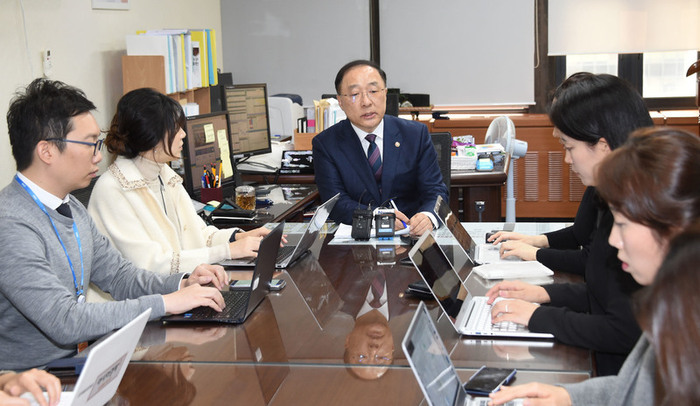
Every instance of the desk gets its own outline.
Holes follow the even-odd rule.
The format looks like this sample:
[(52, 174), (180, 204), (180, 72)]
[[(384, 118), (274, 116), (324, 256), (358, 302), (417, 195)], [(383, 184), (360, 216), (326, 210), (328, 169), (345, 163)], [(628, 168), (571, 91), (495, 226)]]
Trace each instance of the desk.
[[(460, 221), (479, 221), (478, 214), (475, 209), (474, 200), (486, 201), (485, 210), (482, 216), (482, 221), (500, 221), (502, 217), (502, 203), (501, 190), (507, 179), (507, 171), (510, 160), (508, 156), (503, 162), (495, 163), (493, 172), (479, 172), (474, 170), (464, 171), (451, 171), (451, 185), (449, 193), (450, 209), (459, 216)], [(315, 183), (314, 175), (297, 175), (289, 174), (276, 176), (272, 175), (243, 175), (243, 180), (265, 184), (278, 182), (282, 183), (311, 184)]]
[[(183, 372), (191, 374), (191, 379), (177, 381), (161, 374), (165, 372), (173, 373), (175, 368), (181, 368), (182, 364), (155, 363), (129, 365), (117, 395), (125, 404), (138, 405), (164, 404), (221, 405), (239, 404), (248, 406), (293, 405), (393, 405), (400, 406), (419, 405), (423, 400), (423, 395), (410, 368), (391, 368), (380, 380), (368, 381), (355, 378), (343, 367), (282, 365), (199, 363), (194, 362), (185, 367)], [(587, 374), (517, 371), (517, 382), (574, 383), (587, 379)], [(457, 371), (462, 381), (466, 380), (475, 372), (474, 368)]]
[(266, 194), (261, 194), (258, 190), (256, 199), (268, 199), (273, 202), (272, 206), (257, 209), (258, 213), (254, 221), (227, 221), (223, 223), (218, 222), (214, 224), (219, 228), (223, 228), (236, 226), (247, 230), (259, 227), (270, 222), (279, 222), (283, 221), (298, 222), (303, 222), (303, 214), (312, 204), (318, 200), (319, 196), (318, 190), (315, 185), (285, 184), (265, 186)]
[[(293, 404), (295, 399), (303, 399), (308, 404), (366, 404), (373, 401), (382, 404), (418, 405), (423, 397), (401, 349), (400, 344), (419, 301), (403, 293), (408, 284), (421, 278), (413, 267), (400, 265), (400, 259), (407, 255), (407, 246), (395, 246), (395, 263), (378, 265), (374, 246), (368, 245), (327, 245), (332, 236), (320, 235), (307, 255), (279, 276), (287, 281), (286, 288), (267, 297), (244, 324), (236, 326), (201, 325), (197, 327), (169, 325), (153, 322), (147, 325), (134, 358), (120, 387), (123, 392), (135, 391), (136, 399), (144, 400), (150, 391), (168, 393), (181, 386), (191, 387), (196, 404), (224, 404), (233, 398), (253, 404)], [(482, 365), (518, 368), (518, 384), (533, 380), (553, 382), (574, 382), (588, 378), (592, 370), (590, 351), (550, 341), (542, 341), (462, 337), (455, 332), (449, 321), (440, 317), (437, 326), (454, 363), (465, 379)], [(373, 277), (382, 271), (385, 275), (389, 317), (387, 330), (381, 332), (394, 347), (393, 362), (384, 376), (376, 381), (361, 380), (349, 374), (344, 356), (347, 338), (355, 325), (355, 317), (365, 298)], [(159, 368), (192, 373), (189, 386), (183, 377), (179, 385), (167, 380), (158, 380), (157, 374), (147, 372)], [(489, 285), (471, 273), (466, 282), (475, 295), (483, 294)], [(579, 277), (555, 273), (554, 282), (576, 281)], [(436, 302), (427, 302), (431, 314), (436, 320), (441, 313)], [(475, 235), (503, 224), (477, 224)], [(462, 275), (470, 270), (464, 267)]]

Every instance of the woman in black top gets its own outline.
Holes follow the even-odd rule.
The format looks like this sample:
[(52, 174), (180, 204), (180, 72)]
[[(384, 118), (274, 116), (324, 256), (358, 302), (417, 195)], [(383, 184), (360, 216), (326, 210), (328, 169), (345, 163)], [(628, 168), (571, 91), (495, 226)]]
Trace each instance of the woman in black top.
[(502, 256), (517, 256), (525, 260), (538, 260), (551, 269), (583, 275), (586, 283), (537, 286), (517, 281), (504, 281), (491, 288), (487, 294), (493, 300), (497, 297), (524, 299), (509, 302), (507, 314), (494, 314), (494, 322), (508, 320), (527, 325), (531, 331), (552, 333), (560, 342), (591, 349), (595, 352), (598, 375), (616, 374), (641, 333), (631, 308), (629, 295), (640, 287), (628, 274), (622, 272), (616, 249), (607, 242), (613, 222), (612, 213), (598, 197), (595, 189), (597, 166), (610, 152), (625, 142), (630, 132), (636, 129), (654, 125), (640, 95), (624, 81), (614, 76), (602, 74), (578, 73), (570, 77), (555, 91), (549, 113), (554, 129), (553, 135), (559, 139), (565, 150), (565, 159), (587, 187), (581, 202), (573, 225), (562, 230), (538, 236), (528, 236), (518, 233), (500, 232), (491, 237), (494, 244), (506, 240), (501, 245)]

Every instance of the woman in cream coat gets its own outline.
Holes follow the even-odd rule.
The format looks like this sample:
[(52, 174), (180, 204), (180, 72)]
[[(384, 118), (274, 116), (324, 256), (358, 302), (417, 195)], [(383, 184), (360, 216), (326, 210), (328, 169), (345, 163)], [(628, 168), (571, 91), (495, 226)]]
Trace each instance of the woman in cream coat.
[[(136, 265), (151, 271), (166, 274), (192, 271), (201, 263), (214, 263), (226, 259), (256, 256), (260, 241), (269, 231), (263, 227), (247, 232), (234, 228), (220, 230), (212, 226), (207, 226), (197, 214), (179, 176), (166, 164), (180, 157), (183, 145), (185, 117), (181, 106), (170, 98), (152, 89), (141, 88), (127, 93), (120, 100), (105, 141), (106, 148), (117, 157), (105, 173), (100, 176), (93, 189), (88, 209), (100, 231), (107, 236), (122, 254)], [(88, 296), (89, 300), (98, 300), (97, 295), (109, 300), (109, 296), (91, 286)]]

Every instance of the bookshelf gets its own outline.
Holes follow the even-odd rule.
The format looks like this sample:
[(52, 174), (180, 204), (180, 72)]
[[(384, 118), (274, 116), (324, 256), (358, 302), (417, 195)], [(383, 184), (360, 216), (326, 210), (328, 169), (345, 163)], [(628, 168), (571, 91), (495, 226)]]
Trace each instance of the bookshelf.
[[(122, 68), (123, 94), (138, 88), (147, 87), (153, 88), (158, 91), (165, 94), (166, 90), (164, 67), (165, 61), (163, 56), (136, 56), (122, 55)], [(167, 94), (171, 97), (182, 104), (190, 102), (194, 102), (198, 104), (200, 114), (206, 114), (211, 112), (210, 87), (202, 87), (182, 92)]]

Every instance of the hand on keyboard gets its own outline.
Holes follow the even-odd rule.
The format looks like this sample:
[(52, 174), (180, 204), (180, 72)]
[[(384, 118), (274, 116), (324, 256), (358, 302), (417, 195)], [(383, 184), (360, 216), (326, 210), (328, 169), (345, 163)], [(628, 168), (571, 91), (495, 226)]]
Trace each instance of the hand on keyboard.
[(491, 309), (492, 323), (513, 322), (525, 326), (527, 326), (532, 315), (539, 305), (521, 300), (507, 300), (501, 299), (494, 302)]

